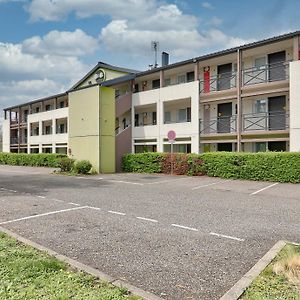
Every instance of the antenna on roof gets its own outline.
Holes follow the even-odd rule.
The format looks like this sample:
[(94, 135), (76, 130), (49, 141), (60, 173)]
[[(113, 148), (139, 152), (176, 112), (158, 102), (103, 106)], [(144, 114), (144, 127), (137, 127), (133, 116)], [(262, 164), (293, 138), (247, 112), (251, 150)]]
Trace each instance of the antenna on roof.
[(151, 44), (151, 50), (154, 52), (155, 56), (155, 60), (153, 68), (157, 68), (158, 66), (158, 56), (159, 46), (159, 42), (157, 41), (152, 41)]

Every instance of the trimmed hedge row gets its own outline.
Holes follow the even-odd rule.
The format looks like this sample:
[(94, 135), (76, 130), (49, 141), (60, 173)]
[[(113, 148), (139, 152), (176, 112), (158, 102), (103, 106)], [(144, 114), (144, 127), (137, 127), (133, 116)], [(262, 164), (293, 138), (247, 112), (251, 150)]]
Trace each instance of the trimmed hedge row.
[(123, 158), (123, 170), (127, 172), (162, 173), (169, 174), (171, 169), (171, 161), (173, 161), (173, 170), (174, 174), (183, 175), (206, 175), (215, 177), (254, 180), (300, 183), (300, 153), (276, 152), (252, 153), (218, 152), (211, 152), (197, 155), (195, 154), (185, 154), (175, 153), (172, 158), (170, 153), (152, 153), (126, 154)]
[(14, 153), (0, 153), (0, 165), (6, 165), (27, 166), (49, 167), (57, 168), (60, 167), (60, 163), (62, 158), (67, 156), (66, 155), (60, 154), (36, 154)]

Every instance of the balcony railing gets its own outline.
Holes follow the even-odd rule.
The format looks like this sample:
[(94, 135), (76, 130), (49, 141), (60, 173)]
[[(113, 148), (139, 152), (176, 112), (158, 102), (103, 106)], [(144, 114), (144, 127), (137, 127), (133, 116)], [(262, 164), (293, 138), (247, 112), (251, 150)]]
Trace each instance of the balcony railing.
[(244, 70), (243, 73), (243, 84), (244, 86), (262, 83), (272, 82), (276, 81), (285, 80), (289, 78), (289, 61), (285, 61), (287, 62), (281, 62), (273, 64), (269, 64)]
[(227, 73), (219, 74), (218, 75), (210, 77), (210, 79), (208, 80), (200, 80), (200, 93), (210, 93), (210, 92), (226, 90), (231, 89), (236, 87), (236, 79), (237, 73), (235, 72), (231, 72)]
[(265, 112), (267, 113), (248, 114), (244, 114), (243, 117), (243, 131), (247, 132), (248, 131), (266, 131), (281, 130), (285, 130), (289, 128), (289, 113), (285, 112)]
[(206, 121), (200, 120), (199, 124), (200, 128), (200, 134), (208, 134), (229, 133), (235, 133), (236, 131), (236, 117), (235, 115), (233, 116), (229, 116), (219, 117), (215, 119), (211, 119)]
[(10, 140), (10, 144), (15, 145), (15, 144), (19, 144), (19, 140), (18, 137), (11, 137)]

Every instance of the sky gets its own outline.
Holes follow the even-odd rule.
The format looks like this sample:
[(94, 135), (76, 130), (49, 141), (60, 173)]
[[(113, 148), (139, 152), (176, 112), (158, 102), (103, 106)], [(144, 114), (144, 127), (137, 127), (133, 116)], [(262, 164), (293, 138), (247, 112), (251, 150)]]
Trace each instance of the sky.
[(169, 51), (171, 63), (273, 36), (300, 29), (300, 0), (270, 0), (266, 1), (256, 0), (143, 0), (0, 0), (0, 109), (66, 91), (100, 61), (119, 66), (142, 70), (147, 69), (149, 64), (153, 64), (154, 56), (150, 49), (151, 41), (159, 41), (159, 51)]

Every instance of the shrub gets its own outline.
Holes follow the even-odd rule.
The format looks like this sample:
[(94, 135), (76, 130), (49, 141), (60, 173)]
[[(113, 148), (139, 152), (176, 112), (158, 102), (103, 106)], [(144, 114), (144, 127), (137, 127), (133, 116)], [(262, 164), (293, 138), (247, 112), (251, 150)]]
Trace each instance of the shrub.
[(60, 164), (60, 171), (63, 172), (70, 172), (74, 167), (74, 162), (76, 162), (72, 159), (67, 157), (63, 157), (62, 159), (61, 157)]
[[(286, 182), (296, 183), (300, 183), (300, 153), (276, 152), (254, 153), (215, 152), (199, 154), (181, 154), (177, 153), (173, 154), (173, 168), (174, 174), (183, 175), (181, 174), (194, 175), (205, 175), (226, 178), (256, 180)], [(164, 173), (170, 174), (171, 164), (171, 154), (161, 153), (143, 153), (139, 154), (126, 154), (123, 158), (123, 170), (127, 172)]]
[(14, 153), (0, 153), (0, 164), (6, 165), (27, 166), (48, 167), (56, 168), (60, 167), (60, 161), (62, 158), (67, 156), (60, 154), (36, 154)]
[(80, 174), (87, 174), (92, 168), (92, 164), (87, 160), (82, 160), (77, 162), (76, 161), (75, 168), (76, 172)]

